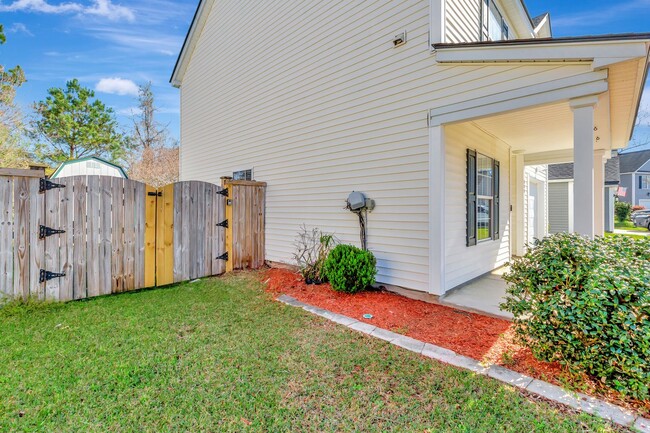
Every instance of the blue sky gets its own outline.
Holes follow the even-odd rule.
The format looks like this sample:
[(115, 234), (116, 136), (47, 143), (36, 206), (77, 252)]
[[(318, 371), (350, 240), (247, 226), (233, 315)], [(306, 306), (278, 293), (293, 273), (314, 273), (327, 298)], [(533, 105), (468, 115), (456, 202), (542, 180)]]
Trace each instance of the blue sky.
[[(35, 101), (44, 99), (48, 88), (63, 86), (66, 80), (77, 77), (85, 86), (95, 89), (98, 96), (118, 113), (118, 118), (125, 127), (129, 127), (129, 116), (136, 104), (136, 85), (151, 80), (160, 110), (160, 121), (168, 123), (173, 134), (178, 137), (179, 119), (178, 91), (170, 86), (168, 81), (197, 4), (198, 0), (6, 0), (0, 0), (0, 23), (4, 24), (8, 40), (0, 49), (0, 63), (9, 66), (19, 64), (24, 68), (28, 81), (18, 93), (18, 102), (27, 108)], [(533, 16), (547, 11), (551, 13), (555, 36), (637, 32), (650, 32), (650, 0), (526, 0), (527, 7)], [(639, 128), (639, 135), (650, 135), (650, 127)], [(644, 99), (650, 103), (650, 89)]]

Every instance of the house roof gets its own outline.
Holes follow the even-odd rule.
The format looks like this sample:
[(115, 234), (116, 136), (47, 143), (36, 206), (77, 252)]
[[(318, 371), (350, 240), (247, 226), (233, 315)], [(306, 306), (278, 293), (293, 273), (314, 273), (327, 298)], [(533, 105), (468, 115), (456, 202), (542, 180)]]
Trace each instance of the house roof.
[[(571, 180), (574, 176), (574, 167), (573, 163), (562, 163), (560, 164), (552, 164), (548, 166), (548, 180)], [(620, 183), (619, 160), (618, 154), (609, 159), (605, 165), (605, 185), (617, 185)]]
[(124, 177), (124, 178), (128, 179), (128, 176), (123, 168), (120, 166), (104, 159), (96, 156), (87, 156), (89, 157), (84, 157), (76, 159), (66, 161), (60, 164), (58, 168), (55, 171), (50, 177), (55, 178), (64, 167), (71, 164), (76, 163), (92, 160), (111, 166), (119, 170)]
[(637, 171), (645, 164), (650, 160), (650, 150), (644, 150), (644, 151), (625, 153), (619, 154), (620, 164), (620, 173), (633, 173)]
[(531, 19), (531, 21), (534, 27), (537, 28), (537, 26), (550, 14), (546, 13), (544, 13), (540, 15)]

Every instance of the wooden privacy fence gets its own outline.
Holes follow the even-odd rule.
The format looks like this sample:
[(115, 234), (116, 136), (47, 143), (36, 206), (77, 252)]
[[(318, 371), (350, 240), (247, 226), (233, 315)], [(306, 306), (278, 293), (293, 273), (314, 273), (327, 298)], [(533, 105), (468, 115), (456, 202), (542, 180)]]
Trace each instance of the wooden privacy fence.
[[(199, 181), (181, 182), (157, 189), (132, 180), (101, 176), (79, 176), (56, 179), (55, 183), (36, 177), (9, 175), (0, 169), (0, 296), (67, 301), (174, 283), (224, 273), (228, 257), (238, 259), (233, 269), (262, 266), (264, 259), (263, 227), (264, 219), (264, 184), (240, 185), (236, 183), (227, 191), (216, 185)], [(227, 213), (241, 219), (229, 224), (226, 220)], [(226, 243), (227, 231), (237, 244)], [(250, 206), (254, 211), (244, 210), (240, 206)]]

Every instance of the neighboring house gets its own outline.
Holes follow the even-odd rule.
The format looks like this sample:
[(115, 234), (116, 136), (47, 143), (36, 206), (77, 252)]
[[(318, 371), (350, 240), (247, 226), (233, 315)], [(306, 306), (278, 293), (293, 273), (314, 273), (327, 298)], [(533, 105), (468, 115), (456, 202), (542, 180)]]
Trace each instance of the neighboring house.
[[(545, 175), (530, 175), (531, 166), (575, 161), (574, 230), (590, 237), (604, 232), (604, 162), (613, 149), (626, 147), (634, 125), (648, 64), (650, 33), (552, 39), (549, 15), (531, 18), (521, 0), (479, 0), (269, 1), (201, 0), (170, 82), (181, 90), (181, 178), (218, 182), (219, 177), (250, 169), (253, 179), (267, 182), (266, 215), (266, 259), (273, 262), (291, 263), (295, 239), (302, 223), (333, 233), (343, 242), (359, 244), (358, 217), (343, 208), (350, 191), (362, 191), (377, 202), (368, 219), (368, 248), (377, 256), (378, 282), (441, 295), (506, 263), (514, 255), (521, 255), (532, 234), (543, 235), (546, 211), (538, 206), (546, 198)], [(530, 225), (530, 209), (537, 219)]]
[(60, 164), (56, 171), (52, 174), (51, 178), (55, 178), (68, 177), (80, 175), (99, 175), (126, 178), (128, 177), (124, 169), (117, 165), (98, 157), (91, 156), (67, 161)]
[[(573, 175), (573, 163), (564, 163), (548, 165), (548, 225), (549, 233), (572, 232), (574, 216), (573, 201), (574, 188)], [(605, 163), (604, 204), (604, 232), (614, 232), (614, 204), (620, 180), (619, 169), (619, 157), (615, 155)]]
[(619, 197), (620, 200), (631, 204), (645, 207), (646, 209), (650, 209), (650, 150), (635, 152), (628, 152), (620, 154), (621, 186), (626, 189), (624, 196)]

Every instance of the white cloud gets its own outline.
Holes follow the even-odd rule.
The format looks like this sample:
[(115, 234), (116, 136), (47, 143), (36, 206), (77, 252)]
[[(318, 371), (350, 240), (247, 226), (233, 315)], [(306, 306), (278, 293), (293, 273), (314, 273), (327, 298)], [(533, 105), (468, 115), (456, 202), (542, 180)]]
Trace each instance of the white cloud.
[(77, 14), (103, 17), (113, 21), (125, 20), (131, 22), (135, 20), (135, 15), (132, 10), (124, 6), (113, 4), (111, 0), (93, 0), (91, 6), (85, 6), (79, 3), (73, 2), (66, 2), (55, 4), (51, 4), (46, 0), (15, 0), (9, 4), (0, 3), (0, 12), (14, 12), (18, 11), (29, 12), (35, 12), (51, 14), (77, 13)]
[(125, 108), (117, 110), (117, 114), (125, 116), (133, 116), (141, 114), (141, 109), (138, 107), (128, 107), (130, 108)]
[(133, 81), (127, 79), (117, 78), (102, 78), (97, 84), (95, 89), (99, 92), (111, 94), (137, 96), (139, 88)]
[(23, 33), (29, 36), (34, 36), (34, 34), (29, 30), (25, 24), (21, 23), (14, 23), (8, 30), (7, 28), (7, 33)]

